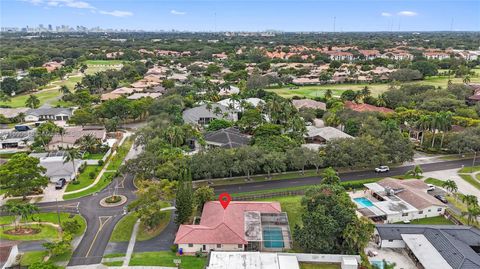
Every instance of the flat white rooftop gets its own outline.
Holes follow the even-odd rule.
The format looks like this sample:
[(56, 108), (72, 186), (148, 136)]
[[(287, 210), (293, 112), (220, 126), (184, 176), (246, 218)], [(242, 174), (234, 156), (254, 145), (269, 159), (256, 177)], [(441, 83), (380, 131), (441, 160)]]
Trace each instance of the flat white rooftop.
[(424, 235), (420, 234), (402, 234), (401, 237), (408, 247), (418, 259), (425, 269), (452, 269), (452, 268), (436, 249), (428, 240)]
[(277, 253), (246, 252), (223, 252), (211, 251), (210, 262), (206, 269), (300, 269), (296, 256), (289, 256), (277, 255)]

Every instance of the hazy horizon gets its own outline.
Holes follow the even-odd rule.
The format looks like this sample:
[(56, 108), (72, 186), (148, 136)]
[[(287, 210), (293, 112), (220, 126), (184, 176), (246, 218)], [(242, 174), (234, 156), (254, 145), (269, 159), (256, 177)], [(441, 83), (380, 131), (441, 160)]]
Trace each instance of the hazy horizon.
[(451, 1), (414, 0), (398, 1), (369, 0), (321, 1), (294, 1), (290, 0), (276, 1), (267, 0), (255, 1), (158, 1), (142, 0), (138, 1), (128, 0), (113, 1), (71, 0), (7, 0), (1, 2), (1, 16), (0, 23), (2, 27), (36, 27), (40, 24), (57, 26), (61, 25), (93, 27), (150, 31), (171, 31), (169, 30), (200, 32), (248, 31), (255, 32), (269, 30), (288, 32), (396, 32), (469, 31), (480, 31), (480, 2), (473, 0)]

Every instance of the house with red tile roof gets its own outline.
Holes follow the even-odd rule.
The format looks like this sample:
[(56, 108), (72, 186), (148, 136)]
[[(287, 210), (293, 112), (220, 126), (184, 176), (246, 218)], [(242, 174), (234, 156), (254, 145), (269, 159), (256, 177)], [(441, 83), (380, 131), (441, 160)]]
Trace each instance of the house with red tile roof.
[(361, 112), (373, 112), (388, 113), (392, 113), (395, 111), (394, 110), (384, 107), (379, 107), (368, 104), (362, 103), (364, 104), (358, 104), (351, 101), (346, 101), (344, 105), (345, 107), (354, 111)]
[(359, 50), (359, 53), (363, 55), (367, 60), (372, 60), (381, 56), (380, 52), (377, 50)]
[(203, 210), (199, 225), (180, 225), (179, 229), (176, 235), (174, 243), (178, 245), (179, 252), (186, 254), (193, 254), (197, 252), (222, 251), (281, 251), (287, 249), (291, 249), (291, 238), (287, 215), (281, 211), (281, 205), (277, 202), (266, 202), (232, 201), (225, 210), (219, 201), (210, 201), (205, 204)]

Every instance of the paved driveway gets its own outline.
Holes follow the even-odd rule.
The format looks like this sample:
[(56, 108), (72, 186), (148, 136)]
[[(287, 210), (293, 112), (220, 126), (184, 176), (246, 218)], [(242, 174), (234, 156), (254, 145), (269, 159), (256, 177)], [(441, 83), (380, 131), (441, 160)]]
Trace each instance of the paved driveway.
[(448, 170), (444, 170), (427, 172), (423, 173), (423, 176), (428, 178), (429, 177), (435, 178), (444, 181), (448, 180), (452, 180), (455, 181), (458, 187), (458, 190), (460, 193), (474, 195), (478, 197), (480, 197), (480, 190), (479, 190), (463, 179), (457, 173), (459, 169), (450, 169)]
[(61, 201), (63, 201), (63, 196), (66, 189), (66, 187), (65, 185), (62, 189), (58, 190), (55, 189), (55, 184), (51, 183), (49, 183), (47, 187), (44, 190), (42, 200), (39, 202), (55, 202), (56, 200)]

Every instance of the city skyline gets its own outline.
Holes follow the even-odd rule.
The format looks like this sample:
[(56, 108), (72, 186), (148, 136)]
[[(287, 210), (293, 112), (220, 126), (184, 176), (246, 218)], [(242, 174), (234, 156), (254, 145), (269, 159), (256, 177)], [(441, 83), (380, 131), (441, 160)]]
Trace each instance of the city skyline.
[(249, 1), (135, 1), (128, 0), (118, 1), (39, 0), (24, 0), (20, 1), (8, 0), (2, 2), (1, 17), (0, 22), (2, 27), (35, 27), (39, 25), (68, 25), (74, 27), (78, 25), (88, 28), (99, 27), (103, 29), (120, 29), (154, 31), (169, 31), (173, 29), (180, 31), (211, 32), (232, 31), (264, 31), (268, 29), (290, 32), (294, 31), (333, 32), (384, 31), (480, 31), (480, 19), (478, 13), (480, 6), (479, 1), (444, 1), (436, 2), (428, 0), (414, 1), (376, 1), (372, 0), (348, 1), (308, 1), (296, 2), (288, 0), (277, 2), (266, 0), (253, 2)]

